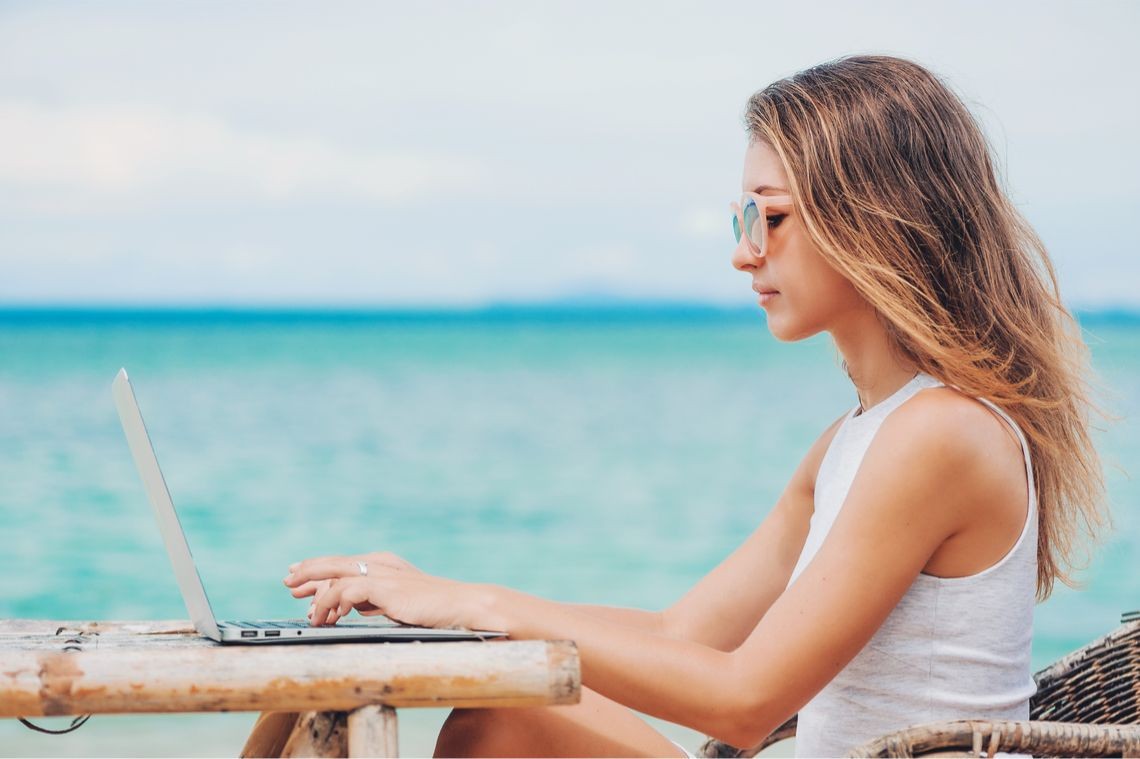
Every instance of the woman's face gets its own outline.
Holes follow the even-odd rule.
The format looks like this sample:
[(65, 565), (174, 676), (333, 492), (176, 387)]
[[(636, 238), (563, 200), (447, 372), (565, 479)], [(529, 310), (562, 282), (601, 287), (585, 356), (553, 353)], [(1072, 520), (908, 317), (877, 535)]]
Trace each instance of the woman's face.
[[(743, 235), (732, 256), (733, 267), (750, 275), (761, 306), (766, 310), (769, 329), (776, 338), (785, 341), (799, 340), (824, 331), (833, 331), (858, 312), (866, 313), (868, 306), (849, 281), (828, 264), (808, 237), (794, 208), (774, 208), (769, 210), (766, 253), (762, 259), (754, 256), (747, 240)], [(745, 155), (742, 190), (763, 195), (791, 195), (786, 173), (775, 151), (765, 142), (750, 143)]]

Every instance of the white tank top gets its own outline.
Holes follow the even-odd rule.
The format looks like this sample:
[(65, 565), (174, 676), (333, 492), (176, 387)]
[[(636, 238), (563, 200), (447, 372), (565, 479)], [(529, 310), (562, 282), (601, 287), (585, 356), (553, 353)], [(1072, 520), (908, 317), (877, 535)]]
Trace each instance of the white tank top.
[[(974, 575), (948, 579), (920, 573), (873, 637), (851, 662), (799, 712), (796, 756), (841, 756), (866, 741), (912, 725), (958, 719), (1027, 720), (1035, 685), (1029, 670), (1037, 567), (1037, 507), (1029, 448), (1021, 431), (1009, 416), (988, 401), (980, 399), (1010, 425), (1021, 442), (1030, 497), (1025, 525), (1014, 547), (994, 565)], [(856, 417), (857, 407), (844, 418), (824, 456), (818, 472), (809, 534), (788, 585), (792, 584), (818, 551), (841, 509), (860, 464), (884, 418), (921, 390), (943, 384), (928, 375), (920, 374), (889, 397)]]

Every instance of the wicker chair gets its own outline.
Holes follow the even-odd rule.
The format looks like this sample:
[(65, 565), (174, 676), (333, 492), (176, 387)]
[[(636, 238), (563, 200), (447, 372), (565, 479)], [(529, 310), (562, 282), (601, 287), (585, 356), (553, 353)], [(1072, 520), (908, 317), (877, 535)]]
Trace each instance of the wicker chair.
[[(1140, 611), (1123, 614), (1121, 627), (1035, 674), (1037, 691), (1030, 703), (1030, 721), (1016, 722), (964, 720), (915, 726), (877, 738), (853, 750), (851, 757), (904, 757), (936, 754), (946, 756), (992, 756), (996, 752), (1030, 753), (1035, 756), (1111, 756), (1140, 757)], [(793, 716), (760, 744), (750, 749), (739, 749), (711, 739), (700, 748), (700, 757), (751, 757), (769, 745), (795, 735), (797, 718)]]

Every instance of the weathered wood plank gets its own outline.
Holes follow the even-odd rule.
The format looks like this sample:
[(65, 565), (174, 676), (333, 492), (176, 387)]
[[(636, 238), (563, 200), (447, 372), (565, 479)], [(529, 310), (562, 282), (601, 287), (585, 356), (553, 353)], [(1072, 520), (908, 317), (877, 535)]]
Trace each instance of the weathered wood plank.
[(348, 757), (398, 757), (398, 739), (396, 711), (388, 706), (370, 705), (355, 710), (349, 713), (347, 722), (348, 728)]
[(364, 705), (500, 707), (576, 703), (581, 695), (577, 648), (569, 641), (523, 641), (423, 643), (362, 643), (251, 647), (204, 644), (199, 637), (161, 633), (137, 634), (121, 628), (121, 632), (82, 636), (79, 651), (61, 651), (65, 641), (52, 634), (21, 640), (0, 640), (0, 717), (97, 713), (220, 711), (348, 711)]
[(197, 635), (191, 622), (186, 620), (99, 621), (5, 619), (0, 621), (0, 639), (11, 636), (52, 636), (69, 632), (132, 635)]

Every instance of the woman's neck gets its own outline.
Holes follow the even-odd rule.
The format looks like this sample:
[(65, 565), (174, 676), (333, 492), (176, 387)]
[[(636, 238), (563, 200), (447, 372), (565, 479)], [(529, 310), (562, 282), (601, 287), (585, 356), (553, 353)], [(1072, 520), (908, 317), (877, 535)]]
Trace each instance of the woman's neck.
[(830, 330), (837, 347), (845, 362), (848, 374), (855, 386), (862, 410), (866, 411), (891, 395), (914, 377), (917, 371), (913, 365), (900, 359), (892, 349), (886, 330), (872, 310), (868, 309), (850, 318), (840, 327)]

